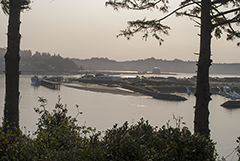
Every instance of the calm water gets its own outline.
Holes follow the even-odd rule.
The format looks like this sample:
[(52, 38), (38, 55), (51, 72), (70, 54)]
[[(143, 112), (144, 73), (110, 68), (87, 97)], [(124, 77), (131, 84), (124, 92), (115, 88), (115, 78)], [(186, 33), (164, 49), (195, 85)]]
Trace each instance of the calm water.
[[(184, 121), (191, 131), (193, 131), (193, 125), (195, 97), (191, 96), (184, 102), (171, 102), (158, 100), (145, 96), (127, 96), (93, 92), (70, 88), (62, 86), (60, 90), (52, 90), (41, 86), (37, 87), (31, 86), (30, 77), (29, 75), (21, 75), (20, 82), (20, 90), (21, 94), (20, 105), (20, 127), (26, 126), (27, 130), (34, 132), (36, 129), (37, 120), (39, 116), (35, 113), (33, 108), (39, 106), (38, 97), (42, 96), (48, 100), (48, 109), (53, 109), (59, 94), (62, 98), (62, 103), (67, 105), (69, 111), (69, 115), (76, 116), (77, 111), (74, 105), (78, 104), (83, 114), (78, 117), (78, 124), (94, 127), (101, 131), (112, 127), (116, 123), (122, 125), (125, 121), (129, 121), (131, 123), (136, 123), (142, 116), (145, 120), (149, 120), (150, 124), (156, 126), (160, 127), (170, 120), (173, 127), (175, 124), (172, 118), (173, 114), (176, 116), (182, 116)], [(237, 146), (236, 139), (240, 134), (239, 121), (240, 123), (240, 109), (229, 110), (219, 106), (228, 99), (213, 94), (210, 104), (210, 126), (212, 139), (217, 143), (217, 149), (220, 156), (226, 156)], [(5, 78), (4, 75), (0, 75), (0, 117), (3, 117), (5, 85), (4, 87)], [(237, 160), (235, 156), (233, 160)], [(186, 98), (188, 96), (183, 94)], [(228, 158), (230, 161), (232, 158)]]

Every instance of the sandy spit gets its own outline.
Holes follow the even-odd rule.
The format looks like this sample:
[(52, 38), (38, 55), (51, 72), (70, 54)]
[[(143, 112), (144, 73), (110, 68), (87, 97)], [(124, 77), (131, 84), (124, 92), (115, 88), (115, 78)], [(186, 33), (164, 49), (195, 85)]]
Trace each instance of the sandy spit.
[(86, 83), (81, 83), (75, 82), (77, 83), (73, 82), (75, 83), (63, 83), (61, 84), (67, 87), (83, 90), (91, 91), (96, 92), (108, 93), (115, 94), (125, 95), (138, 96), (144, 96), (143, 94), (137, 93), (133, 91), (129, 90), (119, 87), (109, 87), (105, 85), (90, 84)]

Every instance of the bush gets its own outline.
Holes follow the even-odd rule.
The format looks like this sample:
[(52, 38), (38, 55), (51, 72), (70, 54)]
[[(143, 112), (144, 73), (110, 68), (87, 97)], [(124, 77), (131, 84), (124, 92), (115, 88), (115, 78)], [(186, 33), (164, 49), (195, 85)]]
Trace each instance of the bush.
[(199, 135), (192, 135), (190, 131), (185, 127), (181, 129), (179, 128), (173, 128), (167, 124), (167, 125), (159, 129), (152, 127), (148, 122), (141, 119), (136, 125), (132, 125), (129, 127), (126, 121), (122, 127), (117, 128), (116, 124), (111, 130), (107, 130), (106, 134), (104, 138), (105, 151), (106, 160), (170, 160), (176, 160), (180, 161), (193, 160), (216, 160), (214, 143), (211, 140)]
[(237, 152), (237, 154), (239, 158), (238, 161), (240, 161), (240, 136), (239, 136), (236, 141), (238, 144), (237, 148), (236, 146)]
[(38, 128), (35, 133), (36, 137), (34, 140), (37, 149), (38, 157), (45, 160), (48, 159), (52, 160), (60, 158), (63, 159), (74, 158), (77, 153), (79, 145), (81, 146), (82, 139), (79, 134), (81, 127), (77, 126), (76, 122), (77, 122), (76, 118), (72, 118), (71, 116), (67, 116), (68, 109), (60, 102), (61, 98), (59, 97), (54, 109), (51, 114), (46, 108), (47, 100), (39, 97), (40, 106), (44, 109), (35, 108), (35, 112), (37, 112), (40, 116), (39, 120), (37, 124)]
[(40, 108), (34, 108), (40, 117), (37, 124), (38, 128), (32, 139), (30, 135), (22, 134), (14, 140), (7, 140), (4, 134), (0, 128), (0, 138), (1, 142), (0, 147), (0, 160), (71, 160), (104, 161), (114, 161), (118, 160), (127, 161), (135, 161), (166, 160), (164, 161), (173, 160), (183, 161), (190, 160), (207, 160), (211, 161), (216, 159), (215, 148), (213, 141), (197, 134), (192, 134), (187, 127), (180, 128), (180, 120), (178, 120), (176, 129), (172, 127), (168, 124), (160, 128), (154, 127), (149, 124), (149, 122), (142, 119), (134, 125), (130, 125), (126, 121), (120, 128), (116, 123), (112, 129), (106, 130), (103, 134), (90, 127), (76, 125), (77, 120), (67, 115), (67, 108), (60, 102), (61, 98), (59, 97), (54, 110), (50, 113), (46, 108), (47, 102), (44, 98), (39, 98), (40, 103)]

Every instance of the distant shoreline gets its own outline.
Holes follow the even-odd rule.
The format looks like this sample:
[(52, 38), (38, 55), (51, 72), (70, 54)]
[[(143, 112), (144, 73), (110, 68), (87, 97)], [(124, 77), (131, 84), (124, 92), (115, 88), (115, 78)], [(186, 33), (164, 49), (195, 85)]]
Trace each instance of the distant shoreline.
[[(169, 75), (169, 77), (177, 77), (183, 75), (181, 74), (186, 74), (186, 77), (190, 77), (189, 74), (192, 75), (191, 77), (198, 75), (195, 73), (191, 73), (187, 72), (183, 73), (173, 72), (161, 72), (160, 74), (146, 73), (137, 73), (137, 70), (135, 73), (126, 71), (127, 72), (123, 71), (105, 70), (107, 71), (101, 70), (93, 70), (95, 71), (85, 72), (76, 73), (68, 72), (20, 72), (20, 75), (35, 75), (42, 76), (47, 75), (45, 76), (51, 75), (60, 76), (58, 75), (65, 76), (83, 75), (86, 74), (95, 74), (103, 72), (101, 73), (108, 75), (130, 75), (134, 76), (149, 75), (153, 75), (156, 77), (160, 76), (158, 77)], [(209, 75), (211, 79), (212, 78), (218, 77), (221, 78), (239, 78), (240, 76), (240, 75), (236, 74), (237, 75), (227, 74), (214, 74), (214, 73)], [(5, 75), (5, 73), (4, 71), (0, 71), (0, 75)]]
[[(162, 72), (158, 74), (150, 73), (137, 73), (137, 70), (136, 72), (120, 71), (122, 72), (118, 71), (110, 71), (106, 70), (108, 71), (100, 70), (92, 70), (94, 71), (84, 72), (75, 73), (67, 72), (20, 72), (20, 75), (76, 75), (93, 74), (102, 73), (108, 75), (131, 75), (135, 76), (140, 75), (150, 75), (152, 74), (161, 76), (162, 75), (170, 75), (175, 76), (179, 74), (175, 73), (167, 72)], [(4, 75), (6, 73), (4, 72), (0, 72), (0, 75)]]
[[(76, 73), (64, 72), (66, 73), (60, 72), (21, 72), (20, 70), (20, 75), (77, 75), (80, 73)], [(1, 71), (3, 72), (0, 72), (0, 75), (5, 75), (5, 72)]]

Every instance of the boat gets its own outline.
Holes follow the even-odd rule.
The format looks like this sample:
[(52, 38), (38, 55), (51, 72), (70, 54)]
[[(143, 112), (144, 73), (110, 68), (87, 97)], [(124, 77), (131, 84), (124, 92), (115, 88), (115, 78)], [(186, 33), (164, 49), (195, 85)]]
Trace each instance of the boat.
[(222, 104), (220, 105), (226, 108), (230, 108), (228, 109), (235, 108), (240, 108), (240, 101), (234, 100), (227, 100), (229, 101), (225, 102)]
[(218, 92), (219, 95), (224, 96), (224, 93), (218, 85), (217, 87), (219, 91)]
[(240, 94), (236, 93), (238, 92), (233, 91), (231, 98), (233, 100), (240, 99)]
[(240, 94), (234, 91), (232, 92), (231, 88), (227, 86), (224, 86), (223, 89), (223, 91), (221, 91), (220, 87), (217, 87), (219, 90), (218, 94), (227, 98), (229, 98), (233, 100), (240, 99)]
[(188, 96), (191, 96), (189, 95), (193, 94), (187, 86), (186, 88)]
[(41, 79), (39, 78), (35, 75), (31, 77), (31, 84), (34, 85), (41, 85)]

